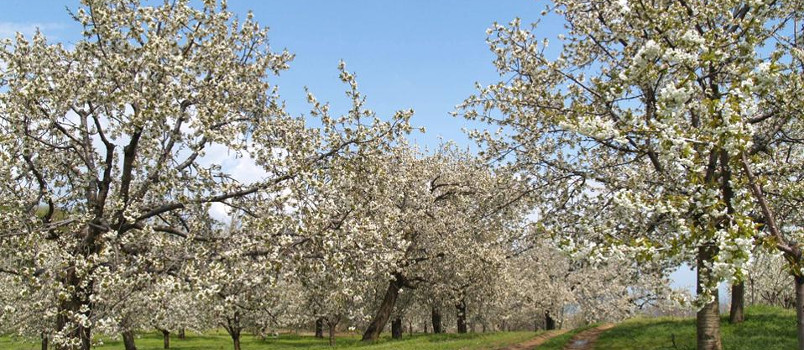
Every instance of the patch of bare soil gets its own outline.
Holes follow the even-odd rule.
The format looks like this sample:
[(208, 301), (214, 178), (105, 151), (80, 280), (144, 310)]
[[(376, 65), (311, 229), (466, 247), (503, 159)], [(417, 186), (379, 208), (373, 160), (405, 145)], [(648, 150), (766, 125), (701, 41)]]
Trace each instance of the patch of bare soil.
[(600, 334), (609, 329), (613, 328), (615, 324), (605, 324), (600, 326), (586, 330), (575, 335), (567, 344), (563, 349), (566, 350), (594, 350), (594, 345), (598, 338)]
[(521, 343), (510, 345), (506, 347), (497, 350), (530, 350), (556, 336), (566, 333), (569, 330), (561, 330), (554, 330), (548, 331), (537, 336), (527, 341)]

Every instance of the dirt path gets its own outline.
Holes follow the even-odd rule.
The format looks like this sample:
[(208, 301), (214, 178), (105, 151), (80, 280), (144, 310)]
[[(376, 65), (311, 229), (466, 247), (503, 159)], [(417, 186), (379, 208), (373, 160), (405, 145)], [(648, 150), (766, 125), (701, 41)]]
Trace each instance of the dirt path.
[(579, 333), (574, 336), (563, 349), (566, 350), (590, 350), (594, 349), (594, 345), (598, 338), (600, 334), (609, 329), (613, 328), (615, 324), (605, 324), (600, 326), (593, 328), (587, 330)]
[(531, 339), (521, 343), (510, 345), (510, 346), (498, 349), (499, 350), (528, 350), (532, 349), (537, 346), (540, 345), (554, 337), (558, 336), (567, 332), (569, 330), (552, 330), (541, 334)]

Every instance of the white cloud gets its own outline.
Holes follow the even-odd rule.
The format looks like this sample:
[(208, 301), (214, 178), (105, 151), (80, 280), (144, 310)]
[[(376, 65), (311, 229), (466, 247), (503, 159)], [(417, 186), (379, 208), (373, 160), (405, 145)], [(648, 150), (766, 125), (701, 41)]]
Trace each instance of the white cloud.
[(254, 160), (248, 152), (244, 151), (239, 154), (234, 153), (224, 146), (219, 144), (213, 144), (206, 148), (206, 155), (199, 161), (202, 165), (219, 164), (224, 171), (243, 184), (251, 184), (255, 182), (263, 180), (269, 175), (262, 166), (256, 164)]
[(231, 222), (231, 216), (229, 212), (228, 208), (225, 204), (216, 202), (212, 203), (208, 211), (211, 217), (223, 223), (227, 223)]
[(264, 179), (269, 175), (262, 166), (256, 164), (254, 160), (249, 156), (245, 156), (245, 157), (233, 159), (233, 161), (227, 165), (231, 166), (231, 173), (234, 178), (243, 183), (250, 184)]

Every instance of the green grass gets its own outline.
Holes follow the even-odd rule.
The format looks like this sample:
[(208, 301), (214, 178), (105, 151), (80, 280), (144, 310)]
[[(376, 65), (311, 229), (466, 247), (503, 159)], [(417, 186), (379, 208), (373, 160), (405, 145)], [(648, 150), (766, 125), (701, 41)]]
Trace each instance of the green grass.
[[(793, 349), (797, 347), (795, 311), (763, 306), (753, 306), (746, 309), (746, 319), (744, 323), (735, 325), (729, 324), (727, 315), (722, 317), (721, 322), (722, 345), (724, 350), (783, 349)], [(670, 318), (637, 318), (626, 321), (601, 335), (596, 345), (598, 349), (624, 350), (629, 349), (683, 350), (695, 349), (696, 342), (695, 323), (694, 319)]]
[[(521, 342), (535, 337), (538, 333), (528, 332), (501, 332), (497, 333), (443, 334), (434, 335), (418, 334), (411, 336), (405, 334), (402, 340), (393, 340), (388, 337), (384, 337), (374, 344), (366, 344), (360, 341), (359, 335), (353, 335), (341, 336), (337, 338), (336, 348), (364, 348), (368, 350), (394, 349), (409, 350), (455, 350), (459, 349), (476, 350), (485, 350), (496, 349), (507, 345)], [(317, 339), (311, 336), (302, 336), (290, 334), (282, 334), (276, 339), (269, 338), (264, 341), (258, 338), (248, 335), (243, 335), (241, 339), (242, 350), (249, 350), (276, 349), (280, 350), (299, 349), (332, 349), (326, 340)], [(228, 350), (233, 348), (231, 340), (227, 334), (219, 332), (211, 332), (203, 335), (188, 334), (186, 340), (180, 340), (175, 337), (171, 337), (171, 349), (184, 350)], [(140, 335), (136, 340), (138, 350), (155, 350), (163, 348), (161, 333), (154, 332)], [(3, 335), (0, 339), (0, 349), (9, 350), (40, 350), (39, 344), (24, 341)], [(122, 341), (116, 339), (104, 340), (104, 345), (95, 348), (100, 350), (123, 349)]]
[[(601, 334), (596, 345), (596, 349), (621, 350), (629, 349), (662, 350), (695, 350), (695, 319), (669, 318), (636, 318), (624, 322)], [(724, 350), (791, 349), (797, 346), (795, 327), (796, 323), (794, 311), (762, 306), (757, 306), (746, 309), (746, 322), (736, 325), (729, 325), (726, 315), (721, 319), (721, 332)], [(534, 332), (500, 332), (495, 333), (445, 334), (416, 334), (412, 336), (405, 334), (402, 340), (393, 340), (386, 336), (372, 344), (362, 343), (358, 334), (338, 336), (336, 347), (341, 349), (356, 348), (368, 350), (455, 350), (459, 349), (476, 350), (490, 350), (525, 341), (536, 336)], [(241, 340), (243, 350), (332, 349), (326, 340), (291, 334), (281, 334), (278, 339), (269, 338), (265, 341), (249, 335), (244, 335)], [(171, 337), (171, 349), (186, 350), (232, 350), (231, 340), (225, 332), (213, 331), (202, 335), (188, 334), (186, 341)], [(39, 344), (10, 336), (0, 336), (0, 350), (40, 350)], [(138, 350), (153, 350), (162, 349), (162, 338), (160, 333), (142, 333), (136, 340)], [(539, 350), (559, 350), (577, 333), (595, 325), (577, 329), (556, 337), (539, 346)], [(98, 350), (123, 349), (120, 339), (106, 339), (103, 346), (97, 346)]]
[(597, 324), (593, 324), (571, 330), (561, 335), (552, 338), (536, 348), (536, 349), (541, 350), (559, 350), (563, 348), (575, 334), (579, 333), (587, 329), (592, 328), (597, 326)]

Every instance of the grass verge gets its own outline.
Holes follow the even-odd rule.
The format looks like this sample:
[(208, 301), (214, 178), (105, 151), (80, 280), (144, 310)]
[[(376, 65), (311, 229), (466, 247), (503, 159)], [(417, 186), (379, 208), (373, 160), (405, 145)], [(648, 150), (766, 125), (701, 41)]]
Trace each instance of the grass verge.
[[(601, 334), (597, 342), (597, 348), (602, 349), (620, 350), (635, 349), (676, 350), (694, 350), (696, 345), (695, 320), (678, 318), (636, 318), (623, 322), (612, 329)], [(733, 325), (728, 323), (727, 314), (721, 318), (721, 332), (723, 349), (734, 350), (779, 349), (793, 349), (797, 347), (795, 311), (763, 306), (753, 306), (746, 309), (746, 319), (744, 323)]]
[[(359, 348), (369, 350), (386, 350), (390, 349), (411, 350), (456, 350), (460, 349), (475, 350), (490, 350), (522, 342), (535, 337), (538, 333), (528, 332), (500, 332), (494, 333), (446, 334), (423, 334), (405, 335), (402, 340), (394, 340), (389, 337), (382, 337), (377, 343), (369, 344), (361, 342), (358, 335), (344, 335), (338, 337), (335, 348)], [(241, 339), (242, 350), (250, 350), (275, 349), (279, 350), (302, 349), (333, 349), (329, 345), (327, 340), (317, 339), (311, 336), (305, 336), (290, 334), (282, 334), (277, 339), (269, 338), (264, 340), (248, 335), (243, 335)], [(188, 334), (186, 339), (182, 340), (172, 337), (170, 348), (178, 350), (228, 350), (233, 348), (231, 340), (227, 334), (219, 332), (211, 332), (201, 335)], [(161, 333), (154, 332), (141, 334), (137, 337), (136, 342), (138, 350), (163, 350), (163, 341)], [(9, 350), (40, 350), (40, 344), (8, 336), (1, 336), (0, 341), (0, 349)], [(104, 339), (104, 344), (93, 349), (104, 350), (123, 349), (122, 341), (118, 339)]]

